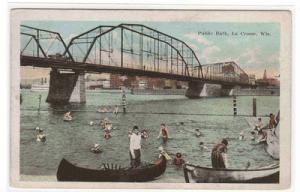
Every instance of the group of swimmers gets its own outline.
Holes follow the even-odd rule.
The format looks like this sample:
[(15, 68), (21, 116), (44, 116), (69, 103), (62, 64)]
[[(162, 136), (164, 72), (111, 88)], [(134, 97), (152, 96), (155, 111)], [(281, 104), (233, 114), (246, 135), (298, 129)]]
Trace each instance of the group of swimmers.
[(43, 130), (44, 129), (39, 128), (41, 127), (37, 127), (35, 128), (36, 136), (36, 141), (39, 142), (45, 142), (46, 140), (46, 135)]
[[(136, 167), (140, 166), (141, 162), (141, 139), (145, 139), (149, 137), (148, 132), (144, 129), (140, 131), (138, 126), (134, 126), (128, 133), (129, 141), (129, 151), (131, 163), (131, 167)], [(222, 141), (213, 148), (211, 154), (211, 160), (213, 168), (228, 168), (228, 163), (225, 155), (227, 151), (228, 141), (227, 139), (222, 139)], [(251, 132), (252, 138), (251, 136), (252, 141), (256, 139), (256, 135), (260, 136), (257, 142), (260, 143), (266, 141), (267, 134), (263, 129), (273, 129), (277, 126), (279, 119), (275, 117), (275, 115), (271, 113), (269, 116), (269, 123), (266, 125), (263, 124), (261, 118), (258, 118), (258, 121), (255, 126)], [(100, 125), (104, 131), (104, 138), (107, 140), (111, 138), (112, 122), (108, 118), (104, 118), (100, 123)], [(168, 128), (165, 123), (161, 123), (158, 136), (157, 137), (158, 139), (162, 139), (162, 143), (165, 144), (171, 137)], [(177, 166), (181, 166), (186, 162), (183, 158), (181, 153), (177, 152), (174, 157), (172, 163)], [(95, 144), (91, 149), (92, 152), (97, 153), (102, 152), (101, 148), (99, 144)], [(203, 144), (205, 143), (201, 141), (199, 144), (200, 150), (206, 150), (209, 148)], [(162, 147), (160, 150), (160, 154), (164, 154), (164, 156), (169, 156), (170, 161), (170, 157), (166, 151)], [(240, 141), (245, 139), (245, 135), (243, 131), (241, 131), (239, 137)], [(198, 137), (202, 135), (199, 129), (195, 129), (195, 136)], [(69, 111), (65, 116), (71, 116)], [(115, 108), (116, 114), (118, 113), (118, 109)]]
[(258, 122), (257, 123), (253, 128), (251, 131), (251, 135), (252, 135), (251, 139), (254, 140), (256, 140), (256, 135), (259, 136), (257, 143), (262, 143), (266, 142), (267, 138), (267, 134), (266, 130), (270, 129), (273, 134), (275, 134), (275, 129), (277, 125), (279, 122), (279, 113), (276, 118), (275, 115), (272, 113), (270, 113), (269, 116), (269, 120), (268, 124), (264, 125), (261, 118), (258, 118)]
[(106, 113), (111, 112), (116, 115), (118, 115), (119, 111), (119, 106), (117, 105), (112, 109), (110, 111), (110, 109), (106, 107), (102, 107), (97, 110), (97, 112), (102, 113)]
[[(268, 124), (264, 125), (263, 121), (262, 123), (262, 119), (260, 116), (257, 120), (257, 122), (251, 131), (250, 130), (251, 136), (251, 140), (255, 141), (258, 143), (263, 143), (265, 142), (267, 138), (267, 134), (266, 130), (269, 129), (271, 129), (273, 134), (275, 134), (275, 128), (277, 125), (279, 121), (279, 113), (276, 118), (275, 115), (272, 113), (270, 113), (269, 116), (269, 120)], [(245, 139), (245, 135), (243, 130), (242, 130), (239, 135), (239, 140), (243, 140)]]

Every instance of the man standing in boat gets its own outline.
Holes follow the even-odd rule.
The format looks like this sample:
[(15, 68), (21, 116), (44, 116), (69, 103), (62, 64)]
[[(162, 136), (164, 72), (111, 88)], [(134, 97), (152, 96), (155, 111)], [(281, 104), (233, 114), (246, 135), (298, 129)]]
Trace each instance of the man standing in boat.
[(141, 163), (141, 134), (139, 133), (138, 126), (134, 126), (132, 132), (129, 133), (130, 145), (130, 154), (131, 166), (134, 167), (138, 167)]
[(276, 127), (277, 123), (275, 117), (276, 116), (272, 113), (270, 113), (269, 118), (270, 116), (269, 123), (269, 128), (271, 129)]
[(227, 162), (227, 160), (225, 156), (224, 158), (222, 154), (223, 154), (227, 152), (227, 148), (228, 142), (226, 139), (223, 139), (221, 143), (216, 145), (213, 149), (211, 155), (212, 167), (218, 169), (226, 169), (228, 167)]

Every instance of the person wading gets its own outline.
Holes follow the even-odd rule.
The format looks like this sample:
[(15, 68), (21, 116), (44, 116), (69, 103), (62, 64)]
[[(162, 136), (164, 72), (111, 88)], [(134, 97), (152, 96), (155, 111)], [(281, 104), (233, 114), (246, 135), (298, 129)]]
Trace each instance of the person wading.
[(158, 138), (162, 137), (163, 141), (163, 143), (166, 143), (169, 137), (169, 133), (167, 128), (165, 124), (163, 122), (161, 125), (159, 134), (157, 138)]
[(138, 167), (141, 163), (141, 134), (139, 133), (138, 126), (134, 126), (132, 132), (129, 133), (130, 145), (130, 153), (131, 167)]
[(182, 159), (182, 154), (180, 153), (176, 153), (176, 155), (173, 161), (173, 164), (177, 166), (182, 166), (185, 162), (183, 158)]
[(227, 162), (226, 157), (224, 159), (222, 154), (226, 153), (227, 152), (227, 148), (228, 142), (226, 139), (223, 139), (221, 143), (216, 145), (212, 150), (211, 156), (212, 166), (213, 168), (220, 169), (225, 169), (229, 166), (227, 166)]

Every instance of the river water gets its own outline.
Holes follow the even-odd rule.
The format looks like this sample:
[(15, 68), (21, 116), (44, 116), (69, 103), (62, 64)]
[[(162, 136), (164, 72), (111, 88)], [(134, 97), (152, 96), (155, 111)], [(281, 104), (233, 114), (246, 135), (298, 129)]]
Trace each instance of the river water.
[[(181, 152), (185, 161), (198, 165), (211, 167), (210, 156), (211, 149), (223, 138), (227, 138), (229, 142), (228, 149), (229, 168), (244, 168), (249, 161), (251, 165), (250, 168), (256, 168), (268, 165), (275, 162), (264, 150), (263, 145), (255, 145), (250, 138), (250, 128), (245, 116), (252, 114), (252, 97), (245, 96), (237, 97), (238, 116), (233, 116), (232, 97), (196, 99), (191, 100), (179, 95), (127, 95), (128, 114), (97, 113), (97, 109), (101, 106), (113, 107), (121, 103), (121, 94), (117, 92), (87, 92), (87, 104), (72, 104), (64, 106), (52, 106), (46, 103), (47, 92), (32, 92), (28, 90), (22, 90), (23, 102), (21, 106), (20, 170), (21, 175), (46, 175), (54, 178), (60, 159), (65, 158), (77, 165), (94, 169), (100, 168), (103, 162), (115, 163), (125, 166), (129, 165), (129, 156), (128, 152), (129, 144), (127, 133), (133, 125), (137, 125), (142, 129), (146, 129), (150, 137), (142, 141), (142, 161), (150, 162), (156, 159), (158, 155), (158, 148), (161, 144), (161, 140), (157, 139), (161, 122), (167, 124), (171, 138), (164, 147), (171, 154)], [(257, 101), (257, 112), (258, 116), (265, 116), (271, 113), (277, 113), (279, 106), (279, 97), (273, 96), (258, 96)], [(169, 162), (167, 169), (164, 175), (153, 182), (184, 182), (182, 169), (176, 167)], [(103, 137), (103, 131), (99, 125), (89, 126), (90, 121), (97, 123), (106, 117), (113, 122), (112, 138), (106, 141)], [(35, 141), (35, 126), (42, 128), (47, 136), (47, 141), (42, 143)], [(95, 143), (99, 143), (103, 148), (103, 153), (97, 154), (92, 153), (88, 150)], [(63, 122), (63, 113), (72, 110), (73, 122)], [(39, 114), (38, 112), (38, 95), (43, 95)], [(204, 135), (196, 138), (195, 131), (198, 127)], [(200, 140), (209, 148), (201, 151), (199, 145)], [(245, 134), (245, 140), (239, 141), (239, 134), (243, 130)], [(267, 123), (268, 117), (263, 117), (263, 122)]]

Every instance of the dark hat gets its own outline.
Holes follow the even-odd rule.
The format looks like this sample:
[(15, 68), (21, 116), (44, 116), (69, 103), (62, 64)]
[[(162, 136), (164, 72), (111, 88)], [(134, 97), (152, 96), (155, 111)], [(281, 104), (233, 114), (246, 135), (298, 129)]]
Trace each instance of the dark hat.
[(201, 142), (200, 141), (199, 145), (203, 145), (205, 143)]
[(222, 139), (222, 143), (226, 145), (228, 145), (228, 143), (227, 139)]
[(134, 125), (136, 126), (133, 126), (133, 130), (138, 130), (139, 129), (138, 126)]

